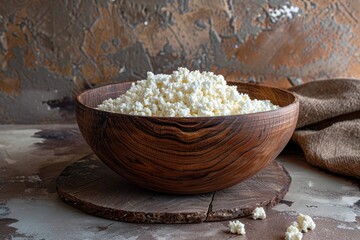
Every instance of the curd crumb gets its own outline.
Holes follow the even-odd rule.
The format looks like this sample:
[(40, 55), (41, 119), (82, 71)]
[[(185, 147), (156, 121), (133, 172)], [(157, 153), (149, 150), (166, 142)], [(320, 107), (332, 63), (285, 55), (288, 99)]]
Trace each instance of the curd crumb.
[(237, 220), (235, 221), (229, 221), (229, 226), (228, 224), (231, 233), (235, 234), (244, 235), (246, 234), (245, 230), (245, 226), (244, 224)]
[(303, 238), (303, 234), (299, 230), (297, 226), (297, 224), (295, 221), (293, 224), (288, 227), (285, 233), (285, 240), (301, 240)]
[(306, 215), (304, 215), (300, 213), (298, 216), (297, 221), (298, 219), (298, 228), (303, 232), (308, 232), (308, 230), (312, 230), (315, 229), (316, 225), (312, 218), (310, 216)]
[(285, 240), (301, 240), (303, 236), (303, 233), (301, 232), (308, 232), (308, 230), (312, 230), (315, 229), (316, 225), (311, 217), (307, 215), (304, 215), (300, 213), (297, 218), (297, 222), (293, 222), (287, 229), (285, 233)]
[(261, 220), (266, 218), (266, 214), (264, 208), (262, 207), (256, 207), (252, 213), (252, 218), (256, 220), (257, 219), (261, 219)]

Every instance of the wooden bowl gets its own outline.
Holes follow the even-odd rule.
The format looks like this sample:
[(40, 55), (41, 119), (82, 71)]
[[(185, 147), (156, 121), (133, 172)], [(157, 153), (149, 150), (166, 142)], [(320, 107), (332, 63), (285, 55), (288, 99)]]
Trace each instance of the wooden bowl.
[(265, 112), (239, 115), (208, 117), (147, 117), (105, 112), (95, 108), (105, 99), (118, 97), (131, 87), (131, 83), (127, 82), (98, 87), (84, 92), (76, 97), (76, 117), (78, 125), (83, 136), (94, 152), (105, 164), (130, 182), (145, 188), (165, 193), (186, 194), (196, 194), (210, 192), (226, 188), (252, 176), (265, 167), (278, 156), (289, 140), (293, 133), (297, 122), (299, 107), (298, 99), (291, 93), (284, 90), (269, 87), (243, 83), (228, 83), (237, 86), (239, 92), (247, 93), (251, 98), (268, 99), (282, 108)]

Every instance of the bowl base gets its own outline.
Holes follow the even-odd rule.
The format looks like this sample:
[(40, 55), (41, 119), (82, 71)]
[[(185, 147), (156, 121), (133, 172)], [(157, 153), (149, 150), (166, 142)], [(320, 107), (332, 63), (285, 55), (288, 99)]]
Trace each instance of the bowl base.
[(222, 221), (250, 215), (253, 209), (258, 206), (270, 208), (277, 204), (287, 192), (291, 182), (291, 178), (285, 169), (278, 163), (274, 161), (253, 177), (229, 188), (211, 193), (195, 195), (178, 195), (158, 193), (138, 187), (128, 182), (104, 165), (93, 153), (73, 163), (62, 172), (56, 182), (58, 194), (63, 201), (87, 213), (109, 219), (131, 222), (144, 223), (194, 223), (208, 221)]

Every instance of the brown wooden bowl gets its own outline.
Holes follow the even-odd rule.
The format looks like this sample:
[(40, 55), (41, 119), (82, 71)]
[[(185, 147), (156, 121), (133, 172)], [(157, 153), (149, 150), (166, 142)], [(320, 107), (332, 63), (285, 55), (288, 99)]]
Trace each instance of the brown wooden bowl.
[(251, 98), (268, 99), (282, 108), (265, 112), (239, 115), (208, 117), (146, 117), (106, 112), (95, 108), (105, 99), (118, 97), (131, 87), (131, 82), (103, 86), (86, 91), (76, 97), (76, 117), (78, 125), (83, 136), (94, 152), (105, 164), (130, 182), (145, 188), (161, 192), (180, 194), (194, 194), (210, 192), (226, 188), (252, 176), (265, 167), (278, 156), (289, 140), (293, 133), (297, 122), (299, 107), (298, 99), (291, 93), (284, 90), (269, 87), (243, 83), (228, 83), (237, 86), (239, 92), (247, 93)]

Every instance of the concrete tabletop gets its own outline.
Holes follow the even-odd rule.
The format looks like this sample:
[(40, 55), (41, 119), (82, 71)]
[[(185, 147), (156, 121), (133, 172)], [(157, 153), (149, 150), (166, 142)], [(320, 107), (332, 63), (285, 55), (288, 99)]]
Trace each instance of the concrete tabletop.
[(304, 234), (304, 239), (349, 239), (353, 240), (360, 239), (360, 201), (359, 180), (334, 175), (315, 168), (307, 164), (300, 149), (292, 145), (287, 147), (276, 160), (282, 164), (290, 174), (292, 178), (290, 189), (283, 200), (271, 210), (267, 210), (267, 218), (263, 220), (253, 220), (249, 217), (238, 219), (245, 224), (246, 232), (245, 236), (230, 234), (228, 227), (228, 221), (194, 224), (139, 224), (120, 222), (99, 218), (82, 212), (62, 202), (56, 192), (55, 181), (60, 172), (72, 162), (92, 153), (82, 138), (76, 125), (0, 125), (0, 239), (32, 240), (37, 239), (53, 240), (78, 239), (209, 239), (285, 239), (285, 230), (296, 218), (299, 213), (310, 215), (314, 220), (317, 226), (314, 230)]

